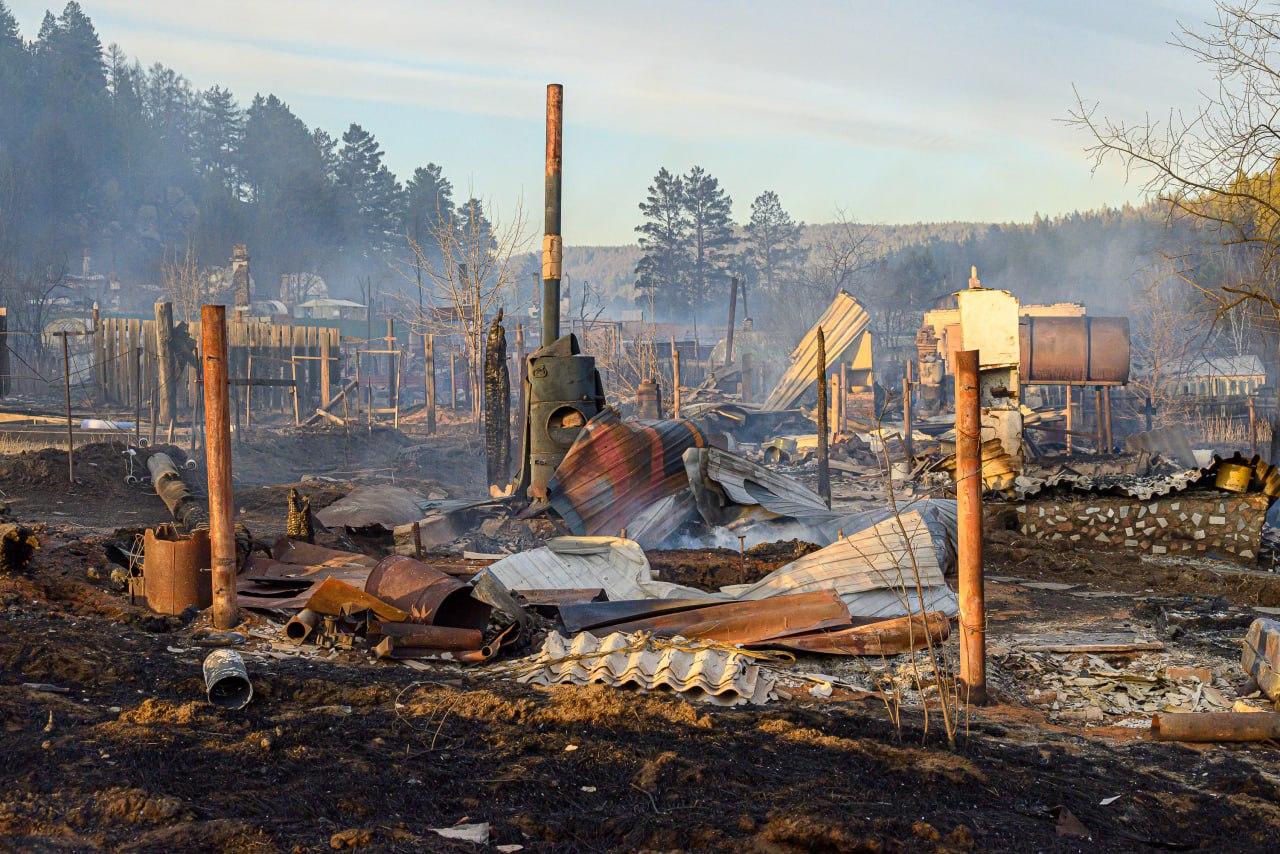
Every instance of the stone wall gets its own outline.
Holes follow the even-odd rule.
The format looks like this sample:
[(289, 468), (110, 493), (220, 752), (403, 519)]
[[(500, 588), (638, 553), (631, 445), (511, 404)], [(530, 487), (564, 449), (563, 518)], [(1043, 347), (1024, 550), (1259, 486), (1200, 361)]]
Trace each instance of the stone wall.
[(1267, 500), (1263, 495), (1236, 495), (1219, 492), (1185, 492), (1147, 501), (1122, 497), (1044, 497), (1026, 501), (1017, 507), (1019, 528), (1024, 535), (1042, 540), (1152, 554), (1207, 554), (1251, 565), (1256, 561)]

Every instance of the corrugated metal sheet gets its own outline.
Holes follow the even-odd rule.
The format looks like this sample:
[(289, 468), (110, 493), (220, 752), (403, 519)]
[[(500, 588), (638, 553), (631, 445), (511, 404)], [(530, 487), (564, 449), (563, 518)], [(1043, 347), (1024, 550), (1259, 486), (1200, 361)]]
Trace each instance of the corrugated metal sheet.
[(552, 631), (547, 637), (541, 653), (529, 663), (529, 671), (517, 677), (520, 682), (543, 685), (560, 684), (602, 684), (617, 687), (633, 687), (643, 691), (667, 689), (684, 698), (728, 706), (765, 703), (770, 699), (776, 683), (772, 674), (748, 654), (717, 647), (703, 647), (690, 642), (677, 643), (616, 632), (601, 639), (583, 632), (570, 639)]
[(796, 405), (806, 391), (816, 383), (817, 371), (817, 330), (820, 326), (824, 330), (827, 368), (839, 361), (869, 328), (870, 315), (851, 295), (841, 291), (821, 317), (805, 335), (790, 356), (790, 365), (766, 398), (763, 408), (776, 410), (790, 408)]
[(692, 422), (684, 420), (645, 421), (622, 421), (615, 410), (607, 408), (587, 423), (559, 466), (548, 487), (548, 497), (551, 505), (576, 535), (602, 534), (613, 535), (630, 526), (634, 517), (650, 505), (685, 488), (688, 482), (681, 456), (690, 447), (703, 447), (706, 443), (703, 434)]
[(634, 540), (646, 549), (657, 548), (670, 536), (684, 524), (697, 514), (692, 492), (686, 488), (679, 492), (662, 498), (640, 511), (627, 526), (628, 537)]
[[(729, 500), (743, 506), (759, 505), (775, 515), (802, 518), (816, 514), (825, 515), (831, 512), (821, 497), (795, 480), (755, 463), (716, 448), (693, 448), (685, 452), (684, 464), (689, 482), (701, 486), (707, 481), (719, 486)], [(723, 524), (724, 519), (706, 519), (710, 525)]]
[[(924, 611), (941, 611), (951, 617), (959, 611), (955, 595), (945, 584), (942, 567), (929, 525), (919, 510), (912, 509), (853, 533), (847, 532), (843, 539), (780, 568), (754, 584), (723, 588), (722, 592), (744, 599), (758, 599), (780, 594), (832, 589), (837, 590), (853, 617), (896, 617)], [(918, 596), (916, 570), (924, 596)]]
[(633, 541), (614, 537), (553, 537), (545, 547), (512, 555), (496, 562), (485, 570), (495, 576), (507, 589), (522, 590), (584, 588), (603, 588), (610, 600), (658, 598), (715, 598), (710, 594), (691, 588), (654, 580), (650, 566), (642, 548)]

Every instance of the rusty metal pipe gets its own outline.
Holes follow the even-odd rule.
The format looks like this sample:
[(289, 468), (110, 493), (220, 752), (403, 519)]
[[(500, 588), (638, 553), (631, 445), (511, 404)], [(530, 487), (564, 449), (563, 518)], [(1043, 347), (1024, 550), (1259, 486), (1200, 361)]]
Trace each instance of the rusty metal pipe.
[(321, 621), (322, 615), (315, 611), (308, 609), (302, 609), (285, 624), (285, 634), (288, 640), (295, 644), (301, 645), (317, 627)]
[(232, 483), (232, 466), (230, 434), (230, 408), (228, 386), (226, 311), (223, 305), (203, 305), (201, 315), (201, 330), (203, 361), (207, 476), (212, 572), (213, 622), (217, 629), (229, 629), (239, 621), (236, 600), (236, 562)]
[(562, 261), (561, 210), (562, 176), (563, 87), (559, 84), (548, 84), (546, 96), (546, 136), (544, 202), (544, 229), (542, 273), (543, 282), (542, 335), (540, 345), (545, 348), (560, 337), (560, 290)]
[(979, 385), (979, 353), (975, 350), (955, 352), (955, 395), (956, 471), (960, 648), (960, 681), (967, 689), (967, 701), (977, 704), (985, 703), (987, 698), (985, 671), (985, 609), (983, 584), (981, 419)]
[(1154, 739), (1162, 741), (1207, 742), (1248, 742), (1280, 739), (1280, 713), (1270, 712), (1215, 712), (1211, 713), (1174, 713), (1153, 715), (1150, 728)]
[(905, 366), (903, 385), (903, 444), (907, 462), (909, 466), (914, 466), (913, 420), (912, 403), (912, 390), (914, 385), (912, 375), (912, 362), (908, 360)]

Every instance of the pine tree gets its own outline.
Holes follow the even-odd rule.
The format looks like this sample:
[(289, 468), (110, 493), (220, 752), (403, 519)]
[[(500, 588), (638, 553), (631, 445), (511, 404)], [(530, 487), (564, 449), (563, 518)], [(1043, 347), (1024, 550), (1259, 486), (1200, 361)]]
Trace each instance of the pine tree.
[(638, 206), (646, 221), (634, 229), (640, 234), (639, 245), (643, 254), (635, 269), (638, 306), (651, 307), (656, 315), (663, 318), (678, 317), (689, 310), (688, 289), (690, 223), (687, 212), (683, 179), (661, 167), (649, 189), (647, 199)]
[(198, 102), (197, 147), (196, 156), (202, 173), (228, 190), (234, 189), (237, 184), (236, 156), (243, 134), (244, 116), (237, 104), (234, 96), (229, 90), (215, 85), (200, 94)]
[(684, 203), (690, 225), (690, 259), (688, 304), (696, 312), (718, 302), (728, 292), (731, 251), (735, 241), (731, 216), (732, 200), (715, 179), (699, 166), (694, 166), (684, 178)]
[(453, 214), (452, 183), (442, 175), (442, 168), (430, 162), (427, 166), (417, 168), (406, 184), (402, 225), (406, 239), (411, 243), (410, 251), (415, 272), (418, 305), (421, 312), (424, 304), (423, 277), (423, 263), (431, 259), (440, 260), (439, 229), (442, 222), (447, 221)]
[(796, 223), (783, 208), (776, 192), (770, 190), (761, 194), (752, 203), (750, 220), (745, 228), (748, 257), (753, 270), (759, 296), (778, 308), (785, 304), (785, 289), (799, 274), (806, 255), (799, 241), (802, 226)]
[(350, 240), (356, 245), (351, 247), (362, 253), (370, 249), (376, 252), (390, 252), (397, 244), (401, 190), (394, 177), (382, 162), (383, 152), (373, 135), (354, 122), (342, 137), (343, 146), (338, 153), (337, 175), (339, 187), (348, 195), (347, 202), (351, 207), (349, 230)]

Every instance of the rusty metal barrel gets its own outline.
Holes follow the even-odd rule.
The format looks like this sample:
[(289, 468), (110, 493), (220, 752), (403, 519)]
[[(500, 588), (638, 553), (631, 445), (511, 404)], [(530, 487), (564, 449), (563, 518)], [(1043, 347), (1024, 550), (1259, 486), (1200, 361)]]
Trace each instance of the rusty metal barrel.
[(213, 601), (210, 574), (211, 548), (207, 529), (196, 529), (189, 538), (178, 535), (172, 526), (165, 525), (145, 531), (143, 571), (146, 601), (151, 610), (164, 614), (179, 614), (189, 607), (194, 606), (202, 610), (209, 607)]
[(1019, 325), (1020, 343), (1020, 381), (1024, 384), (1067, 385), (1121, 385), (1128, 382), (1130, 366), (1130, 333), (1128, 317), (1023, 317)]

